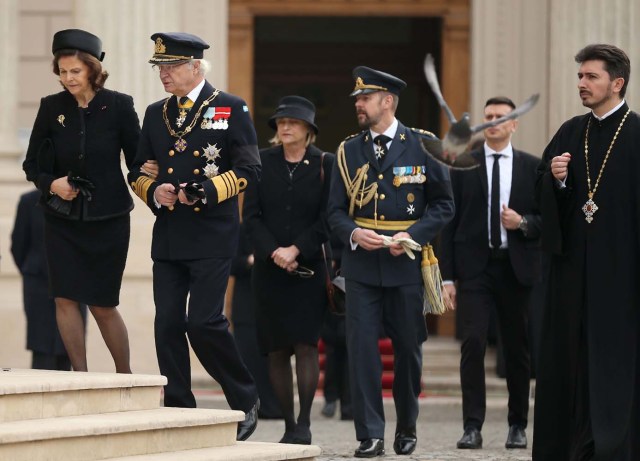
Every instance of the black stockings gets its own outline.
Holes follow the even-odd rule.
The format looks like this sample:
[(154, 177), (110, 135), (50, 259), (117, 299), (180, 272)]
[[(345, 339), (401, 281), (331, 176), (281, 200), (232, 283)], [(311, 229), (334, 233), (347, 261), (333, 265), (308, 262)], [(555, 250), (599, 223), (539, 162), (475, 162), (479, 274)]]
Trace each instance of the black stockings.
[[(318, 383), (319, 375), (318, 351), (316, 346), (305, 344), (296, 344), (291, 348), (269, 353), (269, 371), (271, 382), (282, 411), (285, 422), (285, 433), (282, 442), (291, 443), (311, 443), (310, 422), (311, 409)], [(294, 412), (293, 387), (293, 377), (290, 356), (295, 355), (297, 385), (300, 406), (298, 418), (296, 423)]]

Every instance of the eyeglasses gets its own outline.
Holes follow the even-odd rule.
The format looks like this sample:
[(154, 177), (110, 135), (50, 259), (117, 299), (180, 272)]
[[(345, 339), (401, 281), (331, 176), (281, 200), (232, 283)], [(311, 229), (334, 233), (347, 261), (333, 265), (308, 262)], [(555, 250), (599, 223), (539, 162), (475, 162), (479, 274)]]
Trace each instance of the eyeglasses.
[(291, 271), (287, 271), (288, 274), (293, 276), (297, 276), (301, 278), (309, 278), (313, 277), (314, 273), (314, 271), (310, 269), (300, 265), (297, 268)]
[(183, 62), (175, 64), (153, 64), (152, 67), (153, 70), (159, 73), (165, 72), (166, 73), (171, 73), (181, 66), (190, 62), (191, 61), (185, 61), (187, 62)]

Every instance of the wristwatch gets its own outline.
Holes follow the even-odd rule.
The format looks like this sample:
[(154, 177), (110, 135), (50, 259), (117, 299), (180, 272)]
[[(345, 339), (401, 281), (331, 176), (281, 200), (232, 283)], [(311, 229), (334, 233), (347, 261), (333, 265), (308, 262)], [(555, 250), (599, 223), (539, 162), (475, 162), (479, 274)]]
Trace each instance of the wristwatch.
[(526, 235), (528, 228), (528, 223), (525, 217), (526, 216), (522, 216), (519, 224), (518, 225), (518, 229), (520, 230)]

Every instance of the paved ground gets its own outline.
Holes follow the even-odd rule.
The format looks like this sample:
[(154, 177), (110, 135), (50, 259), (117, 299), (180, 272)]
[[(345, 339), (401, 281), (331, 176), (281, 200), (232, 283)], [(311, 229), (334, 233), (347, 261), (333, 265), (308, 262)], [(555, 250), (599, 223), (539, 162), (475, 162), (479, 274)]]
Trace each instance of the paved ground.
[[(397, 456), (392, 448), (395, 425), (395, 413), (392, 399), (385, 399), (385, 412), (387, 419), (385, 442), (387, 453), (382, 459), (386, 461), (436, 461), (443, 460), (523, 461), (531, 459), (531, 450), (506, 450), (504, 446), (508, 428), (506, 422), (506, 398), (496, 397), (488, 400), (487, 417), (483, 430), (484, 448), (480, 450), (459, 450), (455, 448), (456, 442), (462, 435), (461, 418), (461, 405), (459, 397), (430, 397), (422, 400), (418, 425), (418, 447), (411, 456)], [(352, 455), (358, 444), (355, 439), (355, 433), (352, 421), (341, 421), (337, 418), (330, 419), (323, 417), (319, 412), (324, 399), (319, 395), (314, 403), (311, 428), (313, 436), (313, 443), (320, 446), (323, 452), (317, 461), (357, 460)], [(280, 420), (261, 420), (255, 434), (249, 439), (253, 441), (278, 442), (284, 431), (284, 423)], [(197, 393), (199, 407), (216, 408), (227, 408), (226, 403), (217, 392), (203, 391)], [(527, 434), (531, 446), (532, 429), (530, 424)]]

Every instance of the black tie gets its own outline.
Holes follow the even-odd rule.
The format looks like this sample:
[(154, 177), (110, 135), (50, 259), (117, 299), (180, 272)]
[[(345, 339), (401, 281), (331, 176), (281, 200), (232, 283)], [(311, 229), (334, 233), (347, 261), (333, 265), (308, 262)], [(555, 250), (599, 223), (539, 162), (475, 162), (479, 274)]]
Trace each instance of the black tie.
[(392, 139), (385, 135), (378, 135), (373, 139), (374, 145), (374, 149), (375, 155), (377, 159), (382, 159), (386, 155), (387, 151), (387, 143)]
[(495, 249), (500, 248), (501, 244), (500, 210), (500, 173), (499, 160), (502, 154), (497, 153), (493, 154), (494, 160), (492, 172), (491, 194), (490, 213), (490, 238), (491, 246)]

